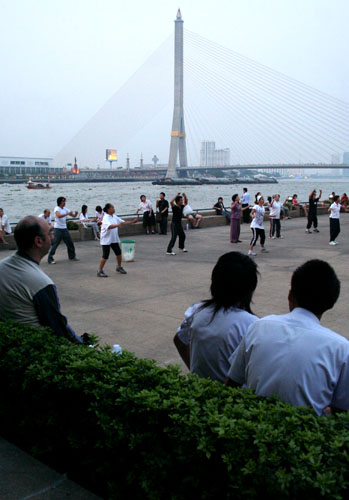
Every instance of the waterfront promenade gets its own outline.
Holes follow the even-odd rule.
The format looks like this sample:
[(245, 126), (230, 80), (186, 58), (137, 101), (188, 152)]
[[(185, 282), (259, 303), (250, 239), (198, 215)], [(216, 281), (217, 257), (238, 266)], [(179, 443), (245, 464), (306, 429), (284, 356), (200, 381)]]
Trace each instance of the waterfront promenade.
[[(100, 243), (93, 241), (75, 242), (79, 262), (68, 262), (65, 245), (60, 245), (55, 256), (57, 265), (48, 265), (46, 258), (42, 262), (42, 269), (52, 277), (57, 286), (63, 312), (77, 333), (93, 332), (99, 335), (102, 343), (119, 344), (125, 349), (135, 352), (138, 356), (156, 359), (160, 364), (181, 363), (173, 344), (172, 339), (187, 307), (200, 299), (208, 298), (211, 271), (219, 256), (234, 249), (247, 253), (251, 232), (249, 225), (242, 224), (241, 238), (244, 243), (234, 244), (229, 243), (229, 226), (210, 227), (186, 232), (188, 253), (184, 254), (175, 248), (177, 255), (172, 257), (165, 254), (170, 235), (137, 235), (132, 237), (136, 242), (136, 261), (124, 265), (128, 274), (124, 276), (115, 272), (115, 259), (112, 254), (104, 269), (109, 278), (97, 278), (96, 273), (101, 253)], [(340, 299), (333, 309), (324, 315), (323, 324), (349, 338), (347, 299), (349, 288), (349, 264), (348, 260), (349, 236), (349, 212), (341, 215), (341, 232), (338, 238), (339, 245), (333, 247), (328, 245), (328, 216), (319, 216), (320, 233), (304, 234), (306, 218), (300, 218), (282, 221), (283, 240), (265, 240), (270, 253), (255, 257), (261, 275), (254, 299), (253, 311), (259, 316), (274, 313), (287, 313), (287, 297), (291, 275), (296, 267), (311, 258), (324, 259), (334, 266), (342, 285)], [(1, 251), (0, 258), (10, 255), (12, 251)], [(265, 220), (265, 229), (270, 224)]]
[[(229, 226), (220, 226), (188, 231), (186, 245), (189, 253), (170, 257), (165, 254), (169, 236), (154, 236), (136, 235), (136, 261), (124, 265), (128, 273), (125, 277), (115, 272), (114, 258), (110, 258), (105, 268), (109, 278), (97, 278), (96, 273), (101, 252), (99, 243), (94, 241), (81, 241), (76, 243), (77, 254), (81, 260), (77, 262), (68, 262), (65, 245), (60, 245), (56, 254), (57, 265), (48, 265), (45, 258), (42, 263), (42, 269), (52, 277), (57, 286), (63, 312), (68, 316), (70, 324), (80, 334), (86, 331), (97, 333), (103, 343), (118, 344), (142, 357), (153, 358), (163, 365), (177, 363), (183, 366), (172, 341), (176, 329), (182, 320), (185, 309), (196, 301), (208, 297), (211, 271), (219, 256), (231, 250), (247, 251), (251, 233), (249, 225), (242, 225), (241, 244), (236, 245), (229, 242)], [(296, 218), (282, 222), (283, 240), (266, 240), (266, 246), (271, 253), (255, 257), (261, 275), (254, 299), (253, 311), (258, 315), (287, 312), (287, 297), (291, 275), (295, 268), (308, 259), (317, 258), (326, 260), (333, 265), (341, 281), (341, 295), (334, 309), (325, 313), (322, 323), (349, 338), (347, 297), (349, 289), (349, 214), (343, 214), (341, 218), (342, 231), (338, 238), (339, 246), (328, 246), (328, 216), (319, 216), (320, 234), (304, 234), (306, 218)], [(16, 500), (24, 498), (49, 498), (53, 500), (64, 498), (91, 500), (96, 497), (37, 461), (0, 438), (1, 460), (0, 464), (1, 498), (8, 500)], [(1, 259), (14, 252), (4, 249), (0, 255)]]

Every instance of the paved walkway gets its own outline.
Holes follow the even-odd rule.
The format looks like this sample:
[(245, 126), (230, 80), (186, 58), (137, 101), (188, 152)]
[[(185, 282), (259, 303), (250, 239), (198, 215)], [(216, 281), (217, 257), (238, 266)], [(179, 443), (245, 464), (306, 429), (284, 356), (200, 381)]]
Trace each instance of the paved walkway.
[[(101, 252), (100, 245), (95, 241), (77, 242), (76, 247), (80, 262), (68, 262), (65, 247), (62, 243), (55, 255), (57, 265), (48, 265), (46, 259), (41, 266), (53, 279), (57, 286), (63, 311), (68, 316), (70, 324), (80, 334), (86, 331), (98, 333), (103, 343), (116, 343), (142, 357), (154, 358), (163, 365), (181, 362), (172, 342), (173, 335), (182, 320), (185, 309), (194, 302), (209, 297), (210, 276), (214, 265), (221, 254), (234, 250), (247, 251), (251, 233), (248, 225), (243, 225), (241, 237), (243, 243), (237, 245), (229, 243), (229, 226), (187, 231), (188, 254), (178, 253), (174, 258), (165, 254), (169, 236), (151, 235), (136, 236), (136, 262), (125, 264), (128, 275), (121, 275), (115, 272), (115, 259), (111, 257), (105, 268), (109, 278), (105, 279), (97, 278), (96, 273)], [(341, 221), (342, 231), (338, 238), (340, 245), (333, 247), (328, 245), (328, 216), (319, 217), (320, 234), (304, 234), (305, 218), (287, 220), (282, 223), (283, 240), (267, 240), (266, 245), (270, 252), (256, 256), (261, 276), (254, 298), (253, 310), (259, 317), (270, 313), (287, 313), (287, 297), (291, 275), (296, 267), (312, 257), (326, 260), (334, 266), (342, 284), (341, 296), (334, 309), (324, 315), (322, 323), (349, 338), (347, 297), (349, 289), (349, 266), (348, 259), (349, 237), (349, 214), (344, 214)], [(57, 500), (61, 498), (88, 499), (93, 497), (11, 445), (0, 439), (0, 476), (3, 480), (0, 489), (0, 498), (10, 500), (17, 500), (27, 498)], [(1, 251), (1, 258), (10, 255), (11, 251)]]
[[(174, 258), (165, 254), (169, 236), (151, 235), (136, 236), (136, 261), (124, 265), (128, 275), (121, 275), (115, 272), (115, 258), (111, 256), (105, 267), (108, 278), (103, 279), (96, 276), (101, 250), (99, 242), (89, 241), (75, 243), (80, 262), (69, 262), (63, 242), (56, 252), (56, 265), (48, 265), (46, 259), (41, 266), (52, 278), (57, 286), (63, 311), (73, 328), (80, 334), (86, 331), (98, 333), (103, 343), (120, 344), (123, 348), (133, 351), (139, 356), (153, 358), (164, 364), (181, 362), (171, 341), (185, 310), (193, 302), (209, 297), (210, 276), (214, 265), (221, 254), (234, 250), (247, 252), (251, 233), (249, 225), (242, 225), (241, 244), (229, 243), (229, 226), (186, 231), (188, 253), (177, 252)], [(349, 239), (349, 214), (343, 214), (341, 222), (342, 231), (338, 238), (339, 246), (333, 247), (328, 245), (328, 216), (319, 217), (320, 233), (304, 234), (305, 218), (282, 221), (283, 240), (266, 240), (266, 246), (270, 252), (255, 257), (261, 276), (254, 298), (253, 310), (259, 317), (270, 313), (286, 313), (288, 308), (287, 297), (292, 272), (300, 264), (311, 258), (325, 259), (334, 266), (342, 282), (341, 296), (335, 308), (324, 315), (323, 324), (349, 337), (347, 300), (349, 269), (348, 257)], [(1, 252), (2, 257), (12, 252)]]

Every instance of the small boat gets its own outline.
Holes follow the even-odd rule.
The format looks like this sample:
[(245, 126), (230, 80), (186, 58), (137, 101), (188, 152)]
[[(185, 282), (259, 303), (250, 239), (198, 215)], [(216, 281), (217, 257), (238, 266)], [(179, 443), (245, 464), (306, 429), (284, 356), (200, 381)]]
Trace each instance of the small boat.
[(29, 189), (40, 189), (40, 190), (45, 189), (49, 189), (52, 187), (48, 184), (50, 183), (42, 184), (44, 183), (36, 183), (31, 180), (31, 178), (30, 178), (26, 186)]

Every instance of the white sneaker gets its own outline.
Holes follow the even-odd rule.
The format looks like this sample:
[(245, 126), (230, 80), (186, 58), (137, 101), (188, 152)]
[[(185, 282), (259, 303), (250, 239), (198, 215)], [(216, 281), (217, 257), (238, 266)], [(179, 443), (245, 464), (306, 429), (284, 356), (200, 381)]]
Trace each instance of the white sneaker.
[(180, 249), (183, 253), (187, 253), (189, 251), (185, 248), (181, 249)]
[(265, 248), (261, 248), (261, 252), (265, 253), (269, 253), (269, 251)]
[(330, 244), (328, 245), (332, 245), (333, 246), (338, 244), (334, 241), (332, 241), (328, 243)]
[(275, 239), (275, 236), (270, 237), (273, 239)]
[(173, 252), (166, 252), (166, 255), (171, 255), (172, 256), (176, 255), (175, 252), (171, 251)]
[(249, 250), (248, 253), (248, 255), (256, 256), (258, 254), (256, 253), (251, 250)]

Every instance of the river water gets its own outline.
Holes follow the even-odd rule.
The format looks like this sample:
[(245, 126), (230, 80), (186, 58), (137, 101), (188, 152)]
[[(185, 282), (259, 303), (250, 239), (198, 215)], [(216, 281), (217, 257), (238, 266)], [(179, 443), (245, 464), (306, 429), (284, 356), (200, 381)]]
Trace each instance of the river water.
[[(235, 193), (242, 194), (243, 185), (213, 185), (191, 186), (153, 186), (150, 182), (128, 183), (92, 183), (52, 184), (52, 188), (48, 190), (28, 190), (25, 185), (0, 185), (0, 205), (8, 216), (11, 223), (15, 222), (25, 215), (39, 215), (46, 207), (53, 211), (58, 196), (66, 196), (68, 209), (80, 211), (82, 203), (88, 205), (88, 216), (94, 216), (96, 204), (103, 206), (108, 202), (115, 204), (117, 214), (122, 215), (134, 213), (140, 201), (140, 195), (145, 194), (154, 204), (159, 195), (160, 191), (164, 191), (169, 201), (177, 192), (185, 190), (190, 204), (193, 209), (211, 208), (219, 196), (223, 196), (226, 207), (230, 206), (231, 196)], [(249, 191), (253, 197), (258, 190), (266, 197), (275, 193), (279, 193), (282, 200), (297, 192), (299, 201), (304, 201), (308, 199), (309, 194), (314, 188), (323, 190), (323, 200), (333, 191), (337, 194), (349, 193), (349, 178), (328, 179), (281, 179), (278, 184), (247, 184)]]

